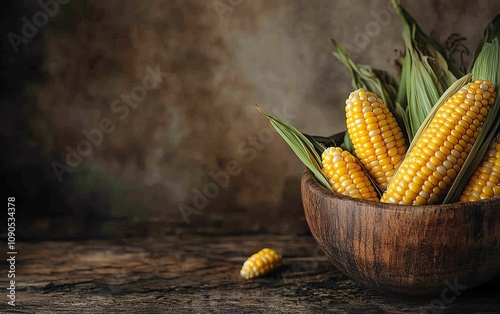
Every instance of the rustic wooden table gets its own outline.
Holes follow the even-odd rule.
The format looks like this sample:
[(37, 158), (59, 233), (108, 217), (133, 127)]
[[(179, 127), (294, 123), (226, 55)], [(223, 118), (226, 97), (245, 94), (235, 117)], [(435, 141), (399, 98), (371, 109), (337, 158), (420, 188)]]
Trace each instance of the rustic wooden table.
[[(18, 243), (18, 251), (16, 267), (16, 306), (12, 307), (3, 301), (0, 306), (0, 313), (51, 313), (61, 311), (72, 313), (154, 313), (230, 312), (271, 313), (275, 312), (382, 313), (500, 313), (500, 279), (464, 293), (454, 300), (452, 295), (446, 295), (450, 299), (404, 297), (363, 288), (342, 274), (329, 263), (310, 235), (247, 234), (243, 235), (175, 235), (157, 238), (126, 239), (110, 241)], [(245, 258), (263, 247), (272, 247), (284, 254), (284, 266), (271, 275), (253, 280), (243, 280), (239, 275), (239, 270)]]

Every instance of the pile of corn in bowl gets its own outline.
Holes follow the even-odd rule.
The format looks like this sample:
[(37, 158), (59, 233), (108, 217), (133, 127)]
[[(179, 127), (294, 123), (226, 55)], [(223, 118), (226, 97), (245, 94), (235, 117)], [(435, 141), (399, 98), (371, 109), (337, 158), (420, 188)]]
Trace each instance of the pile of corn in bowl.
[(411, 205), (426, 205), (476, 201), (500, 196), (500, 104), (497, 96), (500, 80), (500, 16), (496, 17), (487, 27), (477, 48), (469, 68), (459, 67), (445, 48), (431, 37), (423, 32), (416, 22), (397, 0), (393, 0), (393, 5), (402, 20), (405, 51), (401, 72), (398, 81), (385, 71), (366, 65), (358, 65), (347, 55), (336, 41), (332, 39), (335, 49), (333, 55), (347, 67), (352, 75), (353, 90), (346, 99), (345, 112), (347, 130), (342, 145), (335, 143), (328, 137), (307, 135), (302, 133), (292, 126), (265, 113), (261, 108), (257, 107), (321, 184), (330, 191), (358, 199), (394, 204)]

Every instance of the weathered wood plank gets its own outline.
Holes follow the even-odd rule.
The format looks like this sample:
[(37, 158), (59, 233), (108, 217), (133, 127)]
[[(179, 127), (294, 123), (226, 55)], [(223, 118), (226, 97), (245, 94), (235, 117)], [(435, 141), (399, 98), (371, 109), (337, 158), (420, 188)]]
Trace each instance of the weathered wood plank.
[[(51, 313), (55, 311), (94, 313), (146, 312), (151, 313), (178, 312), (211, 312), (244, 311), (258, 313), (273, 311), (282, 312), (379, 313), (408, 313), (443, 312), (436, 298), (432, 304), (433, 298), (410, 298), (380, 292), (363, 288), (342, 274), (329, 263), (310, 236), (257, 234), (237, 236), (216, 236), (188, 235), (141, 239), (126, 239), (111, 241), (18, 243), (16, 308), (6, 305), (6, 300), (0, 304), (0, 313)], [(465, 293), (446, 306), (446, 312), (466, 313), (475, 312), (496, 312), (500, 306), (500, 280)], [(246, 281), (238, 275), (244, 258), (266, 246), (274, 248), (284, 254), (284, 266), (270, 276)]]

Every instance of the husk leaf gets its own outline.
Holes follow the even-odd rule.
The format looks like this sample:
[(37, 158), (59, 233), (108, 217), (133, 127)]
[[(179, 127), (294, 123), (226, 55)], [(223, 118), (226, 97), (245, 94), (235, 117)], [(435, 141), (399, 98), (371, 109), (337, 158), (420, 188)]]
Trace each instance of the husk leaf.
[(469, 72), (473, 69), (475, 62), (479, 54), (482, 50), (485, 43), (492, 42), (496, 38), (498, 39), (500, 36), (500, 14), (499, 12), (486, 27), (483, 33), (483, 35), (480, 41), (479, 42), (474, 54), (472, 61), (469, 66)]
[(321, 167), (322, 161), (317, 149), (319, 149), (322, 145), (312, 138), (309, 138), (300, 132), (294, 127), (284, 122), (265, 113), (257, 104), (256, 106), (260, 113), (266, 117), (274, 128), (290, 147), (296, 155), (302, 162), (314, 175), (321, 184), (331, 191), (332, 189), (325, 174), (322, 172)]
[(392, 4), (402, 19), (403, 27), (402, 35), (406, 48), (405, 55), (396, 102), (404, 109), (406, 115), (404, 119), (404, 123), (408, 136), (409, 141), (411, 142), (419, 128), (430, 112), (432, 108), (446, 89), (459, 77), (463, 76), (453, 60), (446, 52), (443, 47), (432, 38), (423, 32), (416, 22), (407, 11), (402, 8), (399, 0), (392, 0)]

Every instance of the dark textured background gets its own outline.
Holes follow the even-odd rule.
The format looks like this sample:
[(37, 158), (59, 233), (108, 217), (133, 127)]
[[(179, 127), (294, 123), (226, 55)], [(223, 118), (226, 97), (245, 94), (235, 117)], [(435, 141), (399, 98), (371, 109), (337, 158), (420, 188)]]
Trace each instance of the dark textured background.
[[(299, 180), (303, 166), (255, 108), (255, 103), (307, 133), (329, 135), (343, 130), (343, 103), (351, 89), (349, 73), (331, 54), (330, 38), (335, 37), (357, 61), (397, 73), (395, 62), (403, 46), (400, 36), (400, 21), (387, 1), (224, 0), (148, 1), (131, 0), (75, 1), (60, 6), (58, 13), (16, 52), (8, 39), (8, 33), (21, 34), (24, 16), (29, 20), (41, 9), (36, 1), (3, 1), (1, 5), (3, 85), (1, 100), (2, 171), (6, 186), (3, 195), (17, 197), (18, 236), (26, 239), (104, 237), (130, 235), (157, 235), (188, 232), (307, 232), (300, 201)], [(467, 38), (466, 45), (473, 51), (484, 27), (500, 9), (500, 2), (494, 1), (402, 1), (422, 27), (442, 42), (455, 31)], [(84, 138), (82, 131), (95, 129), (103, 118), (109, 118), (117, 127), (76, 166), (58, 178), (53, 169), (54, 162), (66, 164), (67, 147), (75, 149)], [(169, 74), (156, 89), (149, 91), (143, 101), (125, 117), (111, 109), (112, 102), (142, 83), (149, 66)], [(236, 168), (226, 188), (218, 187), (210, 175), (229, 168)], [(207, 201), (196, 197), (198, 190), (213, 194)], [(184, 211), (190, 205), (196, 212)]]

